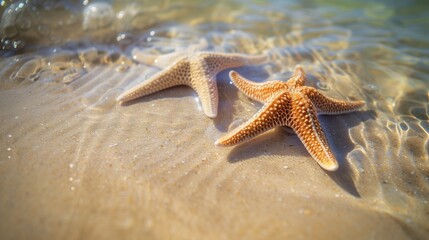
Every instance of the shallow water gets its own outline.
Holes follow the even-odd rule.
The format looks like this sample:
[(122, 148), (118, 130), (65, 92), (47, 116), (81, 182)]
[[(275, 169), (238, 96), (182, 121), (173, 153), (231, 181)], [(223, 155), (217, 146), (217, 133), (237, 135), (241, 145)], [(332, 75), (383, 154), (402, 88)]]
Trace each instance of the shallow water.
[[(288, 238), (423, 239), (429, 232), (429, 41), (425, 34), (429, 21), (425, 0), (406, 3), (361, 1), (237, 1), (210, 2), (188, 1), (106, 1), (102, 2), (80, 1), (2, 2), (0, 69), (0, 144), (0, 239), (75, 239), (79, 238), (216, 239), (283, 239)], [(242, 95), (230, 81), (226, 70), (217, 75), (220, 99), (218, 117), (212, 120), (205, 116), (195, 92), (189, 87), (175, 87), (145, 97), (123, 107), (114, 101), (118, 95), (167, 66), (183, 54), (200, 50), (232, 53), (265, 54), (270, 59), (264, 64), (234, 69), (254, 81), (287, 80), (296, 65), (301, 64), (308, 76), (308, 85), (315, 87), (328, 96), (344, 99), (363, 99), (367, 107), (356, 113), (319, 117), (340, 166), (335, 173), (324, 172), (310, 156), (297, 136), (280, 127), (236, 148), (214, 148), (215, 140), (254, 114), (262, 106)]]

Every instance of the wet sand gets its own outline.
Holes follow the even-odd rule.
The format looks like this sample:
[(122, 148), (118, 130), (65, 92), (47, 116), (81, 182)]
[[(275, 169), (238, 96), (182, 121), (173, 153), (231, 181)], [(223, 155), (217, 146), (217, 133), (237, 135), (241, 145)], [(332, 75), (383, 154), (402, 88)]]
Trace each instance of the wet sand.
[[(220, 112), (220, 118), (213, 121), (204, 116), (192, 90), (185, 87), (177, 87), (147, 97), (128, 106), (114, 104), (115, 97), (95, 99), (84, 96), (86, 86), (93, 86), (92, 92), (99, 92), (101, 78), (76, 80), (75, 87), (22, 82), (19, 86), (1, 91), (2, 146), (8, 149), (1, 152), (0, 172), (1, 180), (1, 217), (0, 231), (4, 239), (67, 239), (90, 238), (115, 239), (119, 237), (134, 238), (176, 239), (263, 238), (345, 238), (364, 239), (375, 238), (404, 239), (424, 236), (425, 222), (426, 206), (403, 193), (398, 196), (396, 183), (380, 176), (390, 172), (379, 157), (376, 163), (367, 149), (355, 144), (360, 140), (358, 134), (371, 134), (365, 131), (377, 122), (370, 111), (340, 116), (321, 117), (331, 144), (340, 162), (339, 172), (325, 173), (309, 155), (297, 137), (280, 128), (269, 132), (253, 141), (235, 148), (219, 149), (213, 146), (214, 140), (225, 132), (231, 118), (245, 119), (253, 114), (258, 108), (224, 81), (225, 73), (220, 73), (221, 107), (233, 101), (231, 113), (225, 106)], [(113, 68), (98, 69), (97, 76), (115, 75), (103, 80), (115, 82), (127, 76), (116, 76)], [(380, 138), (377, 144), (384, 145), (386, 140)], [(246, 107), (236, 99), (242, 97)]]

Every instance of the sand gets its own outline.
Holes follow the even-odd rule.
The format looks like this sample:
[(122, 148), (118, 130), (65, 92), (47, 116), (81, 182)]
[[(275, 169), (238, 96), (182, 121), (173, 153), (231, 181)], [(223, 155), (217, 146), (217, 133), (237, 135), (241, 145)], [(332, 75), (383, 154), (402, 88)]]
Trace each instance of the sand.
[[(260, 107), (240, 94), (225, 81), (226, 73), (220, 73), (221, 110), (219, 119), (211, 120), (204, 115), (192, 89), (185, 87), (173, 88), (147, 97), (128, 106), (119, 106), (114, 100), (120, 84), (127, 81), (127, 76), (133, 76), (133, 69), (124, 74), (119, 74), (111, 67), (93, 69), (99, 77), (79, 79), (71, 85), (47, 84), (23, 82), (12, 88), (4, 88), (0, 91), (2, 146), (0, 168), (0, 214), (2, 218), (0, 230), (3, 239), (69, 239), (88, 238), (95, 239), (139, 238), (169, 239), (202, 239), (242, 238), (259, 239), (309, 238), (400, 239), (424, 236), (427, 207), (412, 190), (425, 195), (427, 188), (416, 188), (414, 183), (421, 181), (420, 172), (402, 174), (410, 179), (395, 178), (394, 172), (403, 169), (406, 162), (393, 162), (392, 158), (383, 160), (389, 147), (386, 134), (376, 129), (377, 119), (368, 111), (340, 116), (320, 117), (340, 163), (339, 171), (332, 173), (324, 172), (309, 155), (296, 136), (280, 128), (271, 131), (255, 140), (237, 147), (224, 149), (213, 147), (214, 140), (225, 132), (231, 119), (246, 119)], [(102, 90), (104, 85), (112, 86), (107, 92)], [(419, 138), (409, 144), (419, 145)], [(94, 97), (87, 92), (97, 93)]]

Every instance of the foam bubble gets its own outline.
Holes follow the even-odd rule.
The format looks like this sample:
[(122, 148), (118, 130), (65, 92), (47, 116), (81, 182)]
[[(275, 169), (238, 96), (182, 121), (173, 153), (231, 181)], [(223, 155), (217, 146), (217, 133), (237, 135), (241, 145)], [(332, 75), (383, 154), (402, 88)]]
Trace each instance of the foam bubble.
[(83, 15), (83, 29), (86, 30), (93, 30), (100, 29), (106, 27), (111, 24), (115, 16), (114, 11), (111, 5), (107, 3), (101, 2), (97, 2), (89, 4), (85, 7)]

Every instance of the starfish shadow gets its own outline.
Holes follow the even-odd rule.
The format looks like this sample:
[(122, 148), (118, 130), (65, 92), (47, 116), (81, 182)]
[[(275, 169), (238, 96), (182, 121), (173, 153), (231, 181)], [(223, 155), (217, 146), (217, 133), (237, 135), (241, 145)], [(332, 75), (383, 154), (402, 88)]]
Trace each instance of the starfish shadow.
[[(363, 112), (355, 112), (347, 114), (337, 115), (331, 115), (319, 116), (320, 121), (329, 140), (335, 137), (335, 142), (330, 141), (330, 145), (338, 161), (340, 166), (338, 170), (334, 172), (324, 170), (331, 179), (348, 193), (356, 197), (361, 197), (354, 181), (352, 168), (346, 159), (348, 153), (354, 149), (354, 145), (350, 139), (349, 134), (344, 134), (348, 129), (368, 120), (376, 118), (374, 111), (365, 111)], [(273, 130), (263, 134), (243, 144), (238, 145), (231, 150), (228, 155), (228, 162), (233, 163), (265, 155), (269, 152), (270, 155), (281, 156), (296, 156), (302, 154), (306, 154), (311, 158), (305, 149), (297, 136), (288, 132), (293, 131), (285, 127), (278, 127)], [(286, 146), (277, 144), (284, 141), (288, 142)], [(301, 145), (300, 149), (293, 147)]]
[(356, 197), (361, 197), (357, 189), (353, 178), (354, 174), (348, 161), (346, 161), (347, 156), (355, 147), (354, 143), (350, 139), (349, 134), (345, 134), (349, 128), (359, 125), (361, 123), (375, 118), (375, 112), (371, 110), (372, 111), (362, 111), (339, 115), (323, 115), (319, 116), (320, 120), (328, 139), (331, 140), (335, 139), (335, 141), (329, 141), (331, 148), (335, 155), (340, 167), (337, 171), (333, 172), (325, 171), (331, 178), (333, 180), (346, 191), (350, 194)]
[[(191, 88), (185, 85), (179, 85), (181, 86), (176, 86), (156, 92), (139, 98), (122, 103), (121, 102), (122, 106), (128, 106), (140, 103), (147, 102), (168, 98), (172, 98), (176, 99), (186, 97), (197, 97), (197, 95), (195, 91)], [(199, 108), (197, 105), (196, 104), (196, 108)], [(197, 109), (195, 110), (198, 111)]]
[[(300, 145), (301, 144), (299, 139), (294, 134), (286, 132), (283, 127), (278, 127), (244, 143), (232, 148), (227, 157), (227, 159), (230, 163), (234, 163), (246, 160), (253, 158), (267, 155), (267, 151), (270, 155), (277, 156), (297, 156), (301, 154), (299, 150), (293, 147)], [(285, 140), (287, 142), (286, 147), (284, 143)]]

